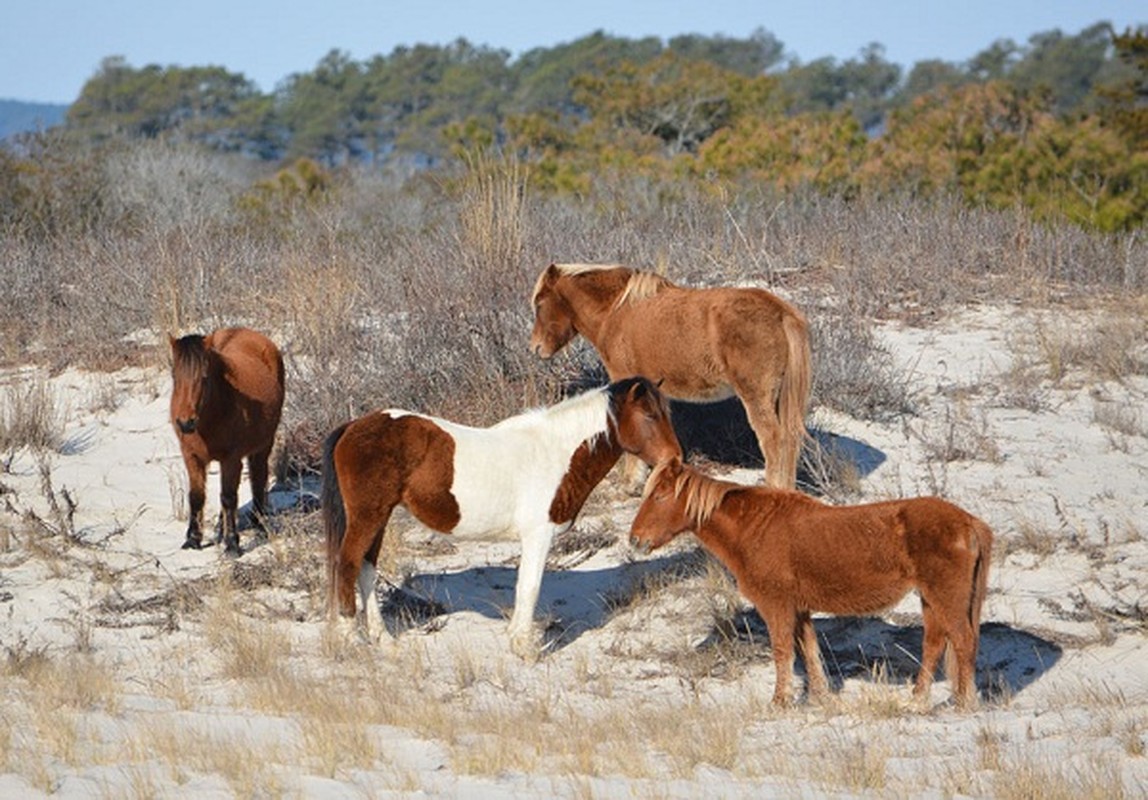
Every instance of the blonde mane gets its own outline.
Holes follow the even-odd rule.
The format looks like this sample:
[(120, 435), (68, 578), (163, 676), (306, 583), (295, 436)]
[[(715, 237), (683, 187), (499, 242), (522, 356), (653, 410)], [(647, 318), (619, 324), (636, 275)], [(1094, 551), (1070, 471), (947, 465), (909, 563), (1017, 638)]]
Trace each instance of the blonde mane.
[(614, 304), (614, 308), (618, 308), (625, 304), (638, 302), (654, 295), (664, 288), (674, 285), (667, 278), (654, 273), (639, 271), (633, 271), (625, 288), (619, 295)]
[[(706, 523), (720, 505), (729, 492), (740, 487), (736, 484), (713, 479), (687, 467), (682, 467), (681, 473), (676, 476), (674, 486), (674, 497), (685, 497), (685, 515), (691, 522), (692, 527), (700, 526)], [(662, 462), (654, 467), (647, 481), (643, 494), (644, 501), (662, 479), (662, 474), (671, 462)]]
[[(664, 288), (674, 285), (668, 279), (658, 274), (636, 270), (617, 264), (598, 264), (571, 263), (552, 265), (562, 276), (571, 277), (593, 272), (599, 272), (617, 269), (627, 269), (631, 274), (628, 282), (612, 306), (616, 309), (626, 303), (637, 302), (652, 296)], [(548, 271), (543, 271), (537, 279), (531, 296), (532, 303), (536, 301), (544, 283)]]

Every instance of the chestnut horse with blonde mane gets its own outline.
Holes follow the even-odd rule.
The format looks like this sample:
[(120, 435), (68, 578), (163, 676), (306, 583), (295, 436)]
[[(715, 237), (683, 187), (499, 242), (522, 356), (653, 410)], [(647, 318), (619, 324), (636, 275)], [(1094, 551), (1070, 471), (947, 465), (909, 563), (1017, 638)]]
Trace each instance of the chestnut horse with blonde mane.
[(552, 264), (539, 275), (532, 296), (535, 319), (530, 343), (533, 352), (548, 359), (580, 333), (596, 348), (612, 381), (623, 375), (644, 375), (658, 382), (665, 395), (684, 401), (713, 402), (735, 395), (741, 400), (764, 457), (766, 485), (778, 488), (794, 488), (800, 452), (807, 434), (803, 423), (811, 386), (811, 361), (808, 329), (804, 316), (793, 306), (764, 289), (744, 287), (686, 288), (658, 275), (617, 265)]
[[(395, 409), (367, 414), (339, 427), (329, 435), (324, 445), (321, 502), (327, 538), (330, 609), (353, 622), (364, 639), (370, 634), (368, 618), (381, 616), (375, 593), (377, 559), (391, 512), (400, 503), (427, 528), (469, 539), (507, 533), (518, 535), (522, 549), (509, 632), (512, 651), (528, 660), (535, 658), (539, 650), (533, 619), (546, 559), (555, 536), (570, 528), (587, 497), (625, 451), (651, 464), (682, 456), (670, 419), (668, 404), (655, 385), (643, 378), (628, 378), (550, 406), (508, 418), (490, 428), (473, 428), (430, 416)], [(355, 586), (362, 610), (356, 614)]]
[(746, 486), (710, 478), (675, 459), (656, 467), (649, 477), (642, 502), (631, 527), (631, 543), (648, 553), (688, 529), (736, 576), (739, 591), (753, 603), (768, 629), (777, 674), (773, 703), (783, 705), (789, 703), (795, 639), (805, 662), (810, 696), (821, 697), (829, 690), (810, 613), (872, 614), (892, 606), (914, 587), (922, 599), (923, 653), (913, 695), (926, 701), (946, 640), (957, 664), (953, 696), (962, 708), (976, 703), (975, 671), (981, 611), (986, 594), (993, 537), (988, 525), (956, 506), (934, 496), (835, 508), (799, 492)]
[(236, 515), (243, 458), (247, 458), (254, 522), (261, 528), (266, 507), (266, 491), (269, 474), (268, 462), (281, 415), (285, 391), (283, 358), (275, 344), (262, 334), (246, 328), (220, 328), (205, 336), (194, 334), (177, 339), (170, 336), (173, 386), (170, 415), (189, 478), (189, 523), (183, 548), (201, 548), (207, 465), (212, 461), (220, 462), (220, 536), (229, 555), (240, 555)]

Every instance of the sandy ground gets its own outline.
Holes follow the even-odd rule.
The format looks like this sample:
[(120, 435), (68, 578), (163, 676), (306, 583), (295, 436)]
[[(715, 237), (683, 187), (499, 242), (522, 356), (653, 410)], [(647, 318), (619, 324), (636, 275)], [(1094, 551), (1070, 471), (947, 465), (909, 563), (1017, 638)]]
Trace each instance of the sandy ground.
[[(1021, 381), (1018, 343), (1038, 322), (1013, 308), (969, 309), (927, 328), (887, 324), (880, 333), (908, 384), (917, 413), (888, 423), (865, 422), (818, 409), (812, 425), (858, 467), (861, 500), (939, 493), (987, 520), (998, 536), (978, 662), (981, 708), (961, 714), (948, 703), (948, 682), (939, 682), (926, 709), (909, 704), (909, 688), (920, 646), (919, 605), (913, 594), (882, 618), (817, 620), (835, 691), (831, 703), (769, 708), (774, 676), (764, 626), (690, 536), (645, 559), (631, 552), (625, 538), (637, 501), (612, 472), (552, 555), (538, 609), (551, 648), (537, 664), (510, 656), (504, 630), (513, 595), (517, 547), (506, 540), (456, 546), (398, 516), (379, 594), (390, 630), (369, 646), (344, 639), (326, 623), (321, 537), (312, 484), (278, 487), (270, 537), (242, 532), (243, 558), (229, 561), (216, 549), (182, 551), (185, 475), (167, 418), (168, 377), (145, 369), (100, 376), (71, 371), (50, 379), (68, 419), (65, 447), (45, 460), (28, 450), (6, 455), (0, 479), (0, 659), (0, 796), (621, 797), (894, 796), (1147, 796), (1148, 779), (1148, 377), (1104, 381), (1085, 374)], [(757, 482), (757, 470), (722, 470), (731, 479)], [(212, 475), (207, 513), (219, 509)]]

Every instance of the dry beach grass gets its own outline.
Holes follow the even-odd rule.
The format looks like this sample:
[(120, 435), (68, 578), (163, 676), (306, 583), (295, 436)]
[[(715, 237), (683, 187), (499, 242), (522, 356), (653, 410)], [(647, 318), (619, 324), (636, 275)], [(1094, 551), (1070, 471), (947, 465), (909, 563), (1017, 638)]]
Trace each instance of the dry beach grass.
[[(358, 176), (326, 204), (289, 212), (284, 231), (219, 234), (231, 222), (217, 204), (191, 205), (174, 180), (149, 194), (165, 211), (80, 242), (4, 240), (6, 358), (0, 412), (0, 796), (493, 796), (650, 797), (851, 796), (1138, 797), (1148, 792), (1148, 417), (1148, 316), (1145, 303), (1148, 257), (1142, 237), (1106, 238), (1030, 223), (1023, 216), (899, 199), (860, 203), (813, 197), (713, 199), (679, 187), (610, 186), (584, 203), (530, 197), (513, 166), (479, 160), (459, 182), (394, 190)], [(806, 480), (835, 503), (938, 492), (987, 520), (998, 534), (979, 661), (980, 709), (956, 713), (941, 682), (924, 710), (908, 702), (921, 637), (915, 597), (877, 619), (817, 619), (834, 697), (783, 711), (769, 706), (774, 676), (764, 627), (721, 568), (688, 540), (648, 559), (635, 556), (624, 540), (638, 498), (613, 472), (551, 555), (539, 609), (551, 651), (536, 665), (519, 662), (505, 643), (517, 552), (508, 541), (456, 546), (396, 514), (381, 564), (386, 583), (379, 596), (390, 631), (373, 645), (343, 639), (327, 624), (320, 528), (313, 502), (316, 444), (330, 426), (368, 408), (399, 404), (483, 425), (600, 378), (585, 347), (550, 365), (527, 353), (529, 283), (549, 260), (619, 261), (658, 268), (682, 283), (751, 282), (771, 287), (803, 306), (813, 323), (817, 379)], [(270, 534), (242, 531), (243, 558), (181, 550), (186, 481), (168, 420), (163, 335), (240, 321), (275, 333), (288, 355), (288, 396)], [(691, 428), (692, 460), (736, 480), (760, 481), (734, 408), (727, 424)], [(180, 170), (216, 175), (217, 166), (178, 160)], [(212, 184), (216, 193), (235, 191), (225, 171)], [(127, 176), (145, 165), (140, 155), (118, 167)]]

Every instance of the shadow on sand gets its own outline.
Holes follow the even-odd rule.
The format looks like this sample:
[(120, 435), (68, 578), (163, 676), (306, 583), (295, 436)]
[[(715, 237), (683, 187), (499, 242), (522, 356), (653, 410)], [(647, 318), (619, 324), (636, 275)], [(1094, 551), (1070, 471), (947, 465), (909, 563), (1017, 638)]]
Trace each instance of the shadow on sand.
[[(646, 576), (659, 573), (684, 574), (697, 569), (703, 558), (700, 551), (629, 562), (601, 569), (547, 570), (543, 578), (536, 614), (545, 623), (544, 639), (547, 649), (554, 651), (564, 648), (586, 632), (602, 627), (616, 608), (635, 592)], [(413, 629), (434, 630), (448, 623), (441, 615), (469, 610), (491, 619), (507, 619), (513, 607), (517, 568), (510, 566), (470, 567), (455, 573), (426, 573), (409, 577), (401, 587), (392, 585), (382, 588), (381, 611), (388, 630), (394, 636)]]
[[(674, 427), (687, 459), (699, 457), (723, 464), (745, 468), (762, 469), (765, 463), (755, 435), (750, 426), (743, 405), (736, 397), (716, 402), (702, 404), (671, 401), (671, 412)], [(851, 466), (858, 477), (866, 477), (886, 460), (884, 453), (860, 441), (811, 427), (809, 431), (814, 443), (806, 446), (798, 476), (798, 486), (817, 494), (820, 477), (808, 465), (818, 458), (838, 460)]]
[[(823, 662), (833, 691), (839, 691), (845, 679), (879, 676), (891, 683), (912, 685), (917, 673), (922, 647), (922, 627), (918, 624), (899, 626), (875, 617), (843, 617), (815, 618)], [(1061, 646), (1024, 630), (997, 622), (982, 622), (977, 662), (977, 685), (982, 701), (994, 703), (1007, 701), (1037, 680), (1056, 664), (1062, 654)], [(723, 647), (732, 641), (758, 646), (763, 660), (770, 659), (768, 630), (755, 611), (740, 611), (730, 627), (714, 630), (698, 649)], [(798, 656), (794, 670), (804, 678), (803, 664)]]

